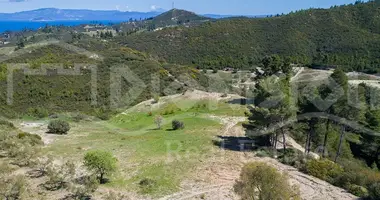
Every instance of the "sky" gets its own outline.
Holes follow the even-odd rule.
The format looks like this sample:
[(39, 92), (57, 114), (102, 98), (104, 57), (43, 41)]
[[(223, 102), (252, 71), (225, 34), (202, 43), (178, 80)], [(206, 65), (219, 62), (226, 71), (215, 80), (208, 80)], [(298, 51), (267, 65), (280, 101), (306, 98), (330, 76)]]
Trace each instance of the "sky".
[(96, 1), (90, 0), (0, 0), (0, 13), (9, 13), (42, 8), (78, 9), (105, 10), (138, 11), (142, 11), (146, 12), (161, 9), (169, 10), (172, 8), (172, 4), (174, 1), (175, 8), (189, 10), (201, 14), (251, 15), (259, 15), (283, 13), (287, 13), (295, 10), (311, 8), (328, 8), (333, 5), (339, 5), (352, 3), (356, 0), (105, 0), (100, 0)]

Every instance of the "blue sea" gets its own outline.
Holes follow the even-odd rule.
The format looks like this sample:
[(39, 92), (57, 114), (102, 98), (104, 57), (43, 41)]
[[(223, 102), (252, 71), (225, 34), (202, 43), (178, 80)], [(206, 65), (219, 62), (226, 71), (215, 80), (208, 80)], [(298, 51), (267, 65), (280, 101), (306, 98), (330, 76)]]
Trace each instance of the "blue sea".
[(35, 30), (41, 27), (47, 26), (46, 25), (46, 24), (54, 26), (64, 25), (65, 26), (74, 26), (82, 24), (102, 24), (107, 25), (111, 23), (116, 24), (114, 23), (119, 23), (122, 21), (106, 21), (102, 20), (96, 21), (85, 21), (79, 20), (77, 21), (0, 21), (0, 33), (7, 31), (20, 31), (26, 28)]

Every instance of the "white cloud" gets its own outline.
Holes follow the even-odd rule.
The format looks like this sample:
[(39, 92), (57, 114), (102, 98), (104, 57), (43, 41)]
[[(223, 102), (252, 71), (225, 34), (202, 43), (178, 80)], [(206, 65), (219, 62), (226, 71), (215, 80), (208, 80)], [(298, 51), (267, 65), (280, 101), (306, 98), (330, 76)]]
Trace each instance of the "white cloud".
[(153, 5), (149, 8), (153, 11), (160, 9), (160, 7), (156, 5)]

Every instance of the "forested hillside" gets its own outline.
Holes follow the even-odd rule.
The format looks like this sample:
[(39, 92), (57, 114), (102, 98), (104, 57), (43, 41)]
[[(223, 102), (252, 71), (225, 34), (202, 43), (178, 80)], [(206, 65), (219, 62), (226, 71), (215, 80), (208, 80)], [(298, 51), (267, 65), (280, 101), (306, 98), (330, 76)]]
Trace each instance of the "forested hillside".
[[(171, 65), (160, 62), (141, 52), (116, 45), (104, 43), (89, 38), (75, 41), (75, 45), (92, 52), (98, 56), (103, 56), (104, 60), (96, 59), (82, 55), (56, 45), (51, 45), (19, 51), (27, 52), (0, 63), (0, 112), (7, 117), (17, 117), (26, 114), (38, 117), (44, 117), (55, 112), (72, 111), (77, 111), (95, 115), (102, 118), (107, 118), (111, 111), (121, 107), (130, 106), (153, 97), (174, 94), (184, 91), (188, 87), (200, 89), (208, 84), (208, 78), (197, 71), (185, 66)], [(13, 75), (13, 103), (9, 106), (7, 99), (9, 83), (7, 83), (7, 68), (9, 63), (26, 63), (33, 69), (41, 69), (41, 64), (54, 66), (47, 69), (47, 74), (26, 74), (24, 70), (14, 70)], [(133, 79), (129, 78), (122, 78), (120, 89), (121, 99), (111, 99), (111, 85), (112, 71), (113, 67), (119, 67), (127, 73), (133, 75)], [(62, 64), (65, 69), (74, 71), (75, 64), (82, 64), (80, 74), (66, 75), (59, 74), (56, 69), (57, 63)], [(92, 101), (92, 89), (94, 85), (90, 65), (96, 66), (96, 106)], [(128, 93), (130, 89), (140, 87), (140, 92)], [(158, 79), (158, 83), (154, 82), (153, 78)], [(116, 107), (111, 102), (117, 102)], [(121, 72), (115, 74), (122, 76)]]
[(167, 28), (161, 31), (131, 35), (119, 38), (120, 43), (139, 50), (148, 52), (163, 58), (170, 62), (185, 64), (193, 64), (203, 68), (223, 68), (227, 66), (242, 68), (248, 68), (259, 63), (260, 59), (265, 55), (278, 54), (283, 57), (288, 57), (292, 62), (313, 65), (339, 65), (349, 69), (371, 72), (377, 72), (376, 66), (380, 64), (380, 18), (380, 0), (364, 3), (358, 2), (353, 5), (336, 6), (329, 9), (315, 9), (303, 10), (285, 15), (269, 18), (253, 19), (245, 18), (223, 20), (212, 22), (207, 22), (198, 27), (188, 28), (181, 27)]
[(157, 16), (152, 19), (152, 23), (156, 25), (158, 27), (164, 26), (175, 25), (184, 24), (192, 22), (195, 23), (199, 23), (202, 21), (206, 20), (210, 20), (210, 18), (200, 16), (192, 12), (187, 11), (178, 9), (173, 9), (169, 11)]

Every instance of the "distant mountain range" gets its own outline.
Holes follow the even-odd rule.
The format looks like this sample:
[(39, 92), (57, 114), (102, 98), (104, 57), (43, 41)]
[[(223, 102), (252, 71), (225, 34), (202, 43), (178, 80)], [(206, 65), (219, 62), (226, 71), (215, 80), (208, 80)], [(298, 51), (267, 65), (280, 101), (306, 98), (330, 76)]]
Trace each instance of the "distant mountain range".
[[(70, 9), (44, 8), (41, 9), (11, 13), (0, 13), (0, 21), (62, 21), (85, 20), (98, 20), (121, 21), (126, 21), (130, 19), (142, 19), (154, 17), (160, 15), (166, 11), (161, 9), (156, 11), (146, 12), (140, 12), (134, 11), (130, 12), (126, 11), (110, 10), (92, 10)], [(213, 18), (217, 19), (221, 18), (234, 17), (234, 15), (224, 15), (210, 14), (206, 14), (205, 17)], [(266, 17), (264, 16), (246, 16), (249, 17)]]
[(107, 10), (109, 11), (101, 10), (88, 10), (66, 9), (44, 8), (42, 9), (12, 13), (0, 13), (0, 20), (3, 21), (60, 21), (83, 20), (106, 20), (125, 21), (131, 19), (141, 19), (147, 18), (154, 17), (162, 13), (162, 11), (142, 12), (126, 12), (115, 10)]

